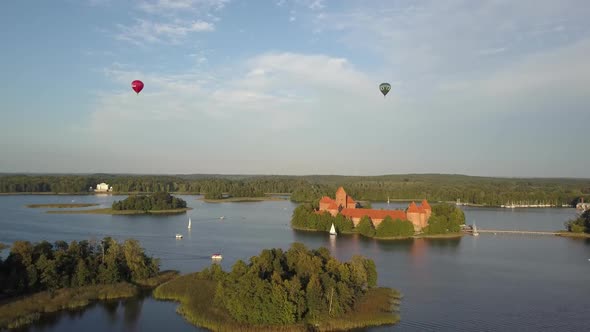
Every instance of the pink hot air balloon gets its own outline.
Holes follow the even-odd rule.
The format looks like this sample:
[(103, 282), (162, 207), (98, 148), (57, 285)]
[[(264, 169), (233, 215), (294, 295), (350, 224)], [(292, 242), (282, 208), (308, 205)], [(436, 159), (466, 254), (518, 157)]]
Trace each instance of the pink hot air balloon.
[(132, 89), (138, 94), (141, 92), (144, 86), (143, 82), (139, 80), (134, 80), (131, 84)]

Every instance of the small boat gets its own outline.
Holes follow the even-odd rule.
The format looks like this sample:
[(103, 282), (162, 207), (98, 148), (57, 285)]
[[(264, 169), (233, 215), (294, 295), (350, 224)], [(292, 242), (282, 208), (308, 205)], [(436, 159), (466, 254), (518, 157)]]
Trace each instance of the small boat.
[(191, 219), (189, 216), (188, 229), (191, 229)]
[(337, 234), (333, 223), (332, 224), (330, 230), (330, 235), (335, 235)]
[(176, 239), (182, 239), (183, 237), (183, 235), (181, 234), (176, 234)]
[(226, 217), (222, 216), (218, 218), (221, 220), (226, 219), (224, 218)]
[(210, 257), (214, 260), (220, 260), (222, 259), (222, 255), (220, 253), (216, 253), (214, 254)]
[(479, 236), (479, 232), (478, 234), (477, 229), (475, 224), (474, 222), (473, 231), (473, 236)]

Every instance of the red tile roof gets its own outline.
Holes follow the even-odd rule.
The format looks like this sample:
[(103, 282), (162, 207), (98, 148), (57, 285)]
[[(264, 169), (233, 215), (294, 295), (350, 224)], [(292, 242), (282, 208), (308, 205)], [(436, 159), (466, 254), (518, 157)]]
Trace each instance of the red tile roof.
[(379, 219), (383, 219), (387, 216), (389, 216), (393, 219), (398, 219), (405, 220), (407, 219), (405, 211), (399, 210), (384, 210), (362, 209), (346, 208), (342, 209), (340, 213), (346, 217), (353, 218), (361, 218), (364, 216), (369, 216), (372, 220)]
[(346, 193), (343, 187), (339, 187), (336, 192), (336, 194), (337, 196), (339, 192), (343, 192), (345, 195)]
[(416, 202), (411, 202), (407, 210), (408, 213), (420, 213), (420, 210), (415, 203)]
[(426, 199), (425, 199), (421, 202), (421, 206), (425, 209), (431, 209), (431, 208)]
[(338, 207), (335, 202), (331, 202), (327, 209), (332, 210), (337, 210), (338, 208)]
[(334, 201), (334, 200), (327, 196), (323, 196), (320, 201), (320, 203), (333, 203)]
[(351, 203), (354, 204), (357, 202), (349, 196), (347, 196), (347, 203)]

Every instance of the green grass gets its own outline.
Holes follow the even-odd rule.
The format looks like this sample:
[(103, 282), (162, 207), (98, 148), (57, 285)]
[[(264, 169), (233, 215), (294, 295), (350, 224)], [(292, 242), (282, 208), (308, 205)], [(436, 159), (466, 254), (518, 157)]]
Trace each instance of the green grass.
[(155, 287), (171, 280), (179, 276), (179, 271), (167, 270), (159, 273), (157, 276), (135, 282), (138, 286), (150, 288), (154, 288)]
[(26, 205), (27, 207), (32, 208), (77, 208), (86, 207), (97, 206), (100, 204), (82, 203), (67, 203), (63, 204), (56, 203), (52, 204), (32, 204)]
[(104, 208), (100, 209), (78, 210), (53, 210), (47, 211), (47, 213), (54, 214), (97, 214), (120, 215), (144, 215), (142, 214), (158, 215), (181, 214), (187, 211), (193, 209), (191, 208), (172, 209), (166, 210), (151, 210), (147, 212), (142, 210), (114, 210), (111, 208)]
[(159, 286), (153, 293), (154, 298), (161, 300), (171, 300), (180, 302), (177, 312), (194, 325), (216, 331), (306, 331), (312, 329), (322, 331), (343, 330), (362, 327), (394, 324), (400, 320), (397, 312), (401, 295), (394, 290), (386, 288), (378, 288), (369, 290), (363, 298), (359, 299), (353, 311), (340, 317), (331, 317), (324, 321), (305, 323), (283, 326), (254, 326), (237, 323), (224, 308), (219, 308), (213, 304), (217, 282), (203, 279), (198, 272), (181, 276)]
[(19, 298), (0, 305), (0, 329), (5, 328), (18, 328), (32, 323), (39, 319), (44, 313), (50, 313), (66, 309), (75, 309), (89, 305), (91, 302), (99, 300), (110, 300), (126, 298), (136, 296), (139, 292), (139, 288), (153, 288), (178, 276), (178, 271), (169, 271), (161, 271), (157, 276), (136, 282), (133, 284), (124, 282), (115, 284), (105, 285), (93, 285), (84, 287), (59, 289), (53, 292), (46, 291)]

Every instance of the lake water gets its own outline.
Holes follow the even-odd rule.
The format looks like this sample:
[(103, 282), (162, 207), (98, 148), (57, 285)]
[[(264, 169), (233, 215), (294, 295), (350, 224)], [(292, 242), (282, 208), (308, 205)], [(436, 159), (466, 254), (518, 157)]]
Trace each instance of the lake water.
[[(354, 236), (338, 236), (333, 242), (327, 234), (297, 232), (290, 229), (289, 220), (295, 205), (289, 201), (246, 203), (226, 203), (210, 204), (197, 200), (197, 196), (180, 196), (192, 206), (192, 230), (187, 230), (188, 215), (156, 217), (151, 216), (68, 215), (46, 214), (46, 209), (29, 209), (25, 204), (42, 203), (97, 203), (105, 207), (125, 196), (0, 196), (0, 242), (10, 244), (15, 240), (42, 241), (97, 239), (108, 236), (121, 240), (131, 237), (138, 239), (149, 254), (160, 257), (162, 269), (176, 269), (184, 273), (198, 271), (211, 264), (211, 253), (223, 252), (222, 267), (228, 270), (237, 259), (247, 260), (265, 248), (278, 247), (286, 249), (295, 241), (302, 242), (310, 248), (327, 247), (340, 260), (348, 260), (353, 254), (361, 254), (375, 260), (379, 275), (379, 284), (400, 290), (404, 295), (401, 307), (401, 323), (393, 327), (372, 328), (367, 331), (578, 331), (587, 330), (590, 322), (590, 240), (531, 235), (504, 235), (482, 234), (478, 237), (465, 236), (460, 239), (427, 239), (385, 242)], [(52, 315), (26, 330), (31, 331), (191, 331), (200, 330), (185, 322), (175, 311), (177, 303), (156, 301), (148, 295), (141, 298), (96, 305), (83, 310)], [(575, 209), (493, 209), (464, 207), (468, 223), (475, 221), (480, 229), (501, 229), (552, 230), (563, 229), (563, 222), (574, 217)], [(176, 232), (185, 235), (182, 240), (175, 240)], [(390, 208), (405, 207), (405, 204), (391, 204)], [(374, 203), (374, 209), (388, 206)]]

